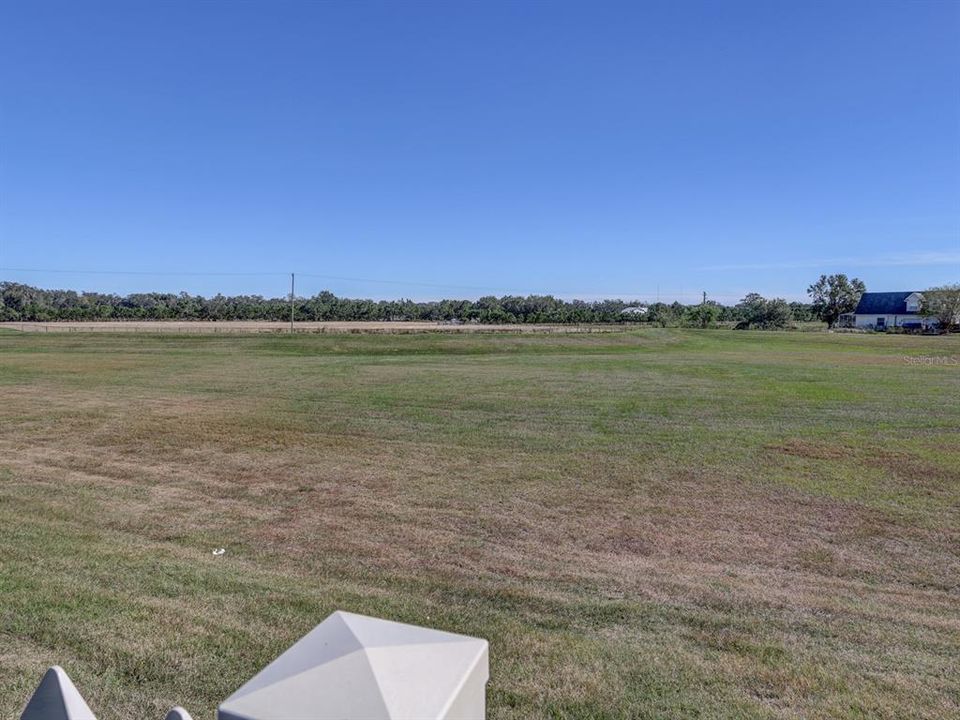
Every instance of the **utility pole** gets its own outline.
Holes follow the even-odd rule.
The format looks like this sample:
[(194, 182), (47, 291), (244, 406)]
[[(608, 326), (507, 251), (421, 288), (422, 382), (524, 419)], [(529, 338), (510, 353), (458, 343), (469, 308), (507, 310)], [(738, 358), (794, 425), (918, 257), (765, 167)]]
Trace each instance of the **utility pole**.
[(707, 295), (706, 291), (703, 291), (703, 297), (702, 304), (705, 305), (707, 301)]
[(290, 331), (292, 335), (294, 332), (294, 309), (295, 287), (295, 274), (291, 272), (290, 308)]

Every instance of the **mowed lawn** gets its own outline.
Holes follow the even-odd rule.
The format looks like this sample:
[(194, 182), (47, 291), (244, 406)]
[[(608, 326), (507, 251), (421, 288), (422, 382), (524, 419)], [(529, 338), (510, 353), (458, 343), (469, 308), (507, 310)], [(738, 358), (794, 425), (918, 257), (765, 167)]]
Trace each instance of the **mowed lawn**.
[(0, 717), (15, 717), (47, 665), (63, 664), (102, 720), (158, 717), (171, 704), (182, 704), (197, 718), (211, 718), (215, 705), (333, 610), (342, 609), (484, 637), (491, 642), (490, 718), (943, 718), (960, 716), (960, 338), (713, 331), (651, 330), (600, 335), (231, 336), (0, 335)]

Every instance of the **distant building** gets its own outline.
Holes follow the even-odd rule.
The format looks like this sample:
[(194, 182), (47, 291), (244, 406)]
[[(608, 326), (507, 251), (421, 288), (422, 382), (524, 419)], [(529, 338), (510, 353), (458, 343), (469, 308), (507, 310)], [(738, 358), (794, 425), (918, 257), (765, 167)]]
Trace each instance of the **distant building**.
[(621, 315), (629, 317), (640, 317), (648, 313), (648, 308), (645, 306), (630, 306), (621, 310)]
[(841, 325), (866, 329), (884, 330), (888, 328), (897, 327), (908, 329), (922, 329), (937, 326), (936, 318), (921, 316), (920, 311), (923, 297), (921, 293), (914, 291), (902, 291), (900, 292), (867, 292), (862, 295), (854, 312), (841, 317)]

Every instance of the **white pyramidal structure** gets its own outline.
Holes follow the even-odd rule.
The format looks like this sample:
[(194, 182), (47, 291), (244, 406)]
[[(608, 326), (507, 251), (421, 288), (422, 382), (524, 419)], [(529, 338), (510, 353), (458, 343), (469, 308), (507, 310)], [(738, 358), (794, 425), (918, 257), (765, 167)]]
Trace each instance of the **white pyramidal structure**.
[(389, 720), (412, 718), (420, 720), (482, 720), (485, 715), (485, 686), (489, 676), (488, 641), (339, 611), (331, 615), (222, 703), (217, 712), (218, 720)]
[(94, 715), (64, 670), (59, 666), (53, 666), (45, 674), (40, 683), (28, 702), (21, 716), (21, 720), (96, 720)]

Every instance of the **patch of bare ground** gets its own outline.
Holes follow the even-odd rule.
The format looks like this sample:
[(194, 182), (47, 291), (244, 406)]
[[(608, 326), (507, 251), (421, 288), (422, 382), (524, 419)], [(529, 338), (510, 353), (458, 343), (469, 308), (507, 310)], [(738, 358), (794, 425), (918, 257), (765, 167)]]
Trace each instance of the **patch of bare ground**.
[[(286, 334), (291, 332), (290, 322), (277, 321), (100, 321), (0, 322), (0, 328), (27, 333), (56, 334), (101, 333), (145, 333), (187, 335), (207, 335), (249, 333)], [(491, 324), (412, 321), (296, 321), (293, 328), (294, 334), (319, 333), (364, 334), (457, 333), (520, 333), (531, 334), (546, 333), (623, 332), (623, 326), (604, 324)]]
[(845, 447), (812, 442), (799, 439), (791, 439), (779, 444), (768, 445), (767, 449), (781, 452), (790, 455), (807, 458), (822, 459), (837, 459), (849, 456), (851, 453), (850, 449)]
[(790, 439), (782, 443), (768, 445), (767, 449), (798, 457), (820, 460), (832, 460), (851, 459), (866, 465), (883, 469), (903, 478), (924, 482), (940, 480), (953, 483), (960, 483), (960, 468), (952, 469), (920, 459), (906, 452), (871, 446), (865, 447), (838, 445), (825, 442), (817, 442), (798, 439)]
[[(957, 576), (957, 557), (948, 553), (950, 538), (900, 528), (875, 511), (800, 493), (691, 472), (649, 471), (628, 490), (595, 484), (588, 499), (582, 494), (591, 481), (578, 477), (555, 477), (553, 491), (545, 496), (539, 484), (519, 483), (507, 490), (479, 493), (465, 489), (471, 464), (449, 458), (440, 450), (404, 447), (340, 450), (334, 459), (302, 449), (283, 455), (223, 452), (204, 446), (159, 460), (108, 450), (33, 448), (19, 452), (6, 463), (38, 487), (72, 487), (76, 494), (64, 494), (64, 512), (75, 506), (78, 494), (87, 493), (89, 502), (111, 499), (100, 519), (105, 525), (162, 541), (198, 535), (236, 543), (294, 569), (347, 562), (404, 575), (435, 573), (445, 576), (543, 582), (556, 586), (583, 582), (609, 593), (655, 594), (653, 581), (701, 583), (706, 567), (740, 568), (744, 574), (779, 572), (911, 584), (922, 569), (927, 584), (949, 589)], [(486, 507), (477, 512), (480, 493)]]
[(916, 458), (908, 453), (880, 448), (867, 451), (862, 456), (865, 463), (885, 470), (904, 479), (953, 485), (954, 489), (960, 485), (960, 467), (949, 468)]

